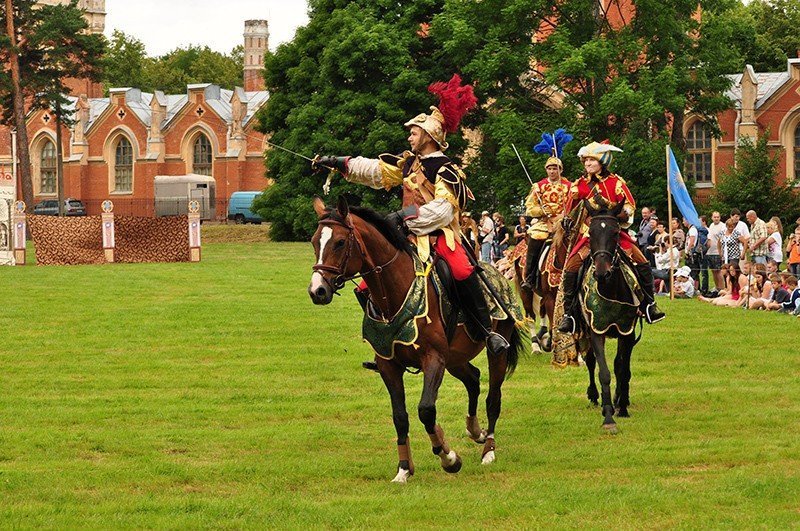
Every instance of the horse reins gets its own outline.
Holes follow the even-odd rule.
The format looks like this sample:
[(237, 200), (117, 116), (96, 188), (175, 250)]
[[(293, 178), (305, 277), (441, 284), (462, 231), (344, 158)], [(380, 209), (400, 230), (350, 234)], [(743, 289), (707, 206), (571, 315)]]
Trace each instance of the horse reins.
[(349, 216), (341, 221), (333, 217), (329, 217), (319, 221), (319, 225), (336, 225), (344, 227), (348, 230), (348, 234), (344, 256), (338, 266), (332, 266), (325, 264), (314, 264), (311, 269), (316, 272), (322, 271), (334, 274), (332, 281), (328, 281), (325, 277), (321, 275), (323, 280), (330, 285), (334, 295), (349, 281), (375, 274), (381, 289), (383, 301), (388, 301), (387, 292), (380, 276), (384, 269), (388, 268), (399, 256), (401, 252), (398, 248), (392, 258), (384, 264), (375, 266), (365, 272), (359, 272), (353, 275), (345, 275), (345, 268), (350, 259), (354, 241), (361, 256), (370, 264), (374, 263), (360, 238), (355, 227), (349, 220)]

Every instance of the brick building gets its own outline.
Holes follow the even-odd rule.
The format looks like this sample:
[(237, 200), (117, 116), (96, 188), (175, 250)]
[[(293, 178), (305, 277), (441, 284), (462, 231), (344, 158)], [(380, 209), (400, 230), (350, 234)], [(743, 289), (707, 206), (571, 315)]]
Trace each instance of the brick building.
[[(84, 200), (89, 214), (99, 214), (102, 200), (113, 199), (116, 212), (123, 214), (150, 215), (154, 213), (154, 177), (158, 175), (177, 175), (196, 174), (212, 176), (216, 183), (217, 217), (224, 217), (227, 200), (233, 192), (240, 190), (262, 190), (268, 185), (264, 163), (265, 137), (254, 129), (256, 112), (265, 104), (269, 96), (263, 85), (263, 57), (268, 48), (268, 23), (264, 20), (245, 21), (244, 44), (244, 86), (230, 90), (211, 84), (188, 85), (184, 94), (145, 93), (135, 88), (111, 88), (107, 97), (103, 97), (102, 87), (82, 80), (71, 81), (70, 105), (67, 110), (76, 122), (74, 126), (62, 128), (62, 145), (64, 165), (64, 196)], [(35, 202), (56, 198), (56, 136), (53, 112), (38, 109), (27, 116)], [(81, 0), (80, 5), (85, 11), (92, 32), (102, 32), (104, 28), (104, 0)], [(11, 131), (0, 126), (0, 167), (11, 167)], [(53, 4), (65, 0), (44, 0)]]
[(756, 73), (750, 65), (746, 66), (743, 73), (729, 76), (733, 84), (727, 95), (734, 103), (734, 108), (719, 114), (718, 119), (723, 134), (719, 140), (713, 139), (703, 128), (699, 117), (688, 115), (684, 125), (684, 135), (687, 140), (688, 152), (685, 175), (695, 178), (698, 198), (705, 199), (714, 188), (723, 169), (733, 166), (736, 147), (740, 139), (746, 136), (754, 139), (769, 132), (769, 144), (773, 154), (780, 154), (778, 171), (780, 182), (790, 182), (800, 178), (800, 58), (788, 59), (786, 72)]

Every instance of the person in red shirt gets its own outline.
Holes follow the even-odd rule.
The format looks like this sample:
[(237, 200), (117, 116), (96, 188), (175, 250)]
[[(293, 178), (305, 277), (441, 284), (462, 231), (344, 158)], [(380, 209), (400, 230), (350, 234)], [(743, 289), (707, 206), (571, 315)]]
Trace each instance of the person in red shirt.
[[(570, 213), (573, 207), (585, 200), (593, 209), (612, 209), (624, 200), (624, 205), (619, 216), (620, 223), (619, 246), (631, 259), (636, 266), (636, 271), (645, 294), (640, 310), (650, 324), (655, 323), (665, 318), (665, 314), (657, 307), (653, 294), (653, 277), (649, 262), (644, 256), (627, 230), (631, 224), (636, 208), (635, 201), (623, 178), (609, 171), (614, 152), (621, 152), (621, 149), (606, 143), (593, 142), (579, 149), (578, 155), (584, 164), (585, 172), (583, 176), (573, 183), (566, 205), (565, 212)], [(578, 287), (577, 283), (578, 271), (589, 255), (589, 216), (584, 216), (579, 226), (575, 242), (564, 269), (563, 282), (564, 317), (558, 330), (565, 333), (576, 332), (576, 321), (572, 314), (572, 307)], [(566, 214), (564, 220), (565, 228), (570, 229), (572, 218)]]

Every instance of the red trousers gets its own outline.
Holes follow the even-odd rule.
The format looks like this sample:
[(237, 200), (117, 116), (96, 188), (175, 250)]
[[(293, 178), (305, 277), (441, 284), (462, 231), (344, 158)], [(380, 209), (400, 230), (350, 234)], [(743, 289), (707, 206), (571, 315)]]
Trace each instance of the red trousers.
[(466, 252), (461, 243), (457, 241), (454, 250), (449, 249), (444, 236), (439, 236), (436, 240), (434, 247), (435, 252), (447, 263), (450, 268), (453, 278), (457, 281), (462, 281), (468, 278), (474, 271), (474, 267), (470, 262), (467, 256)]

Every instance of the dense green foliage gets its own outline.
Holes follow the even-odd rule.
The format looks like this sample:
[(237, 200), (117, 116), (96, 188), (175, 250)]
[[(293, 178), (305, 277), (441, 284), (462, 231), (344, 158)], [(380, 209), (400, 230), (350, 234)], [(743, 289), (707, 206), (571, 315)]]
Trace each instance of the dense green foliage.
[[(426, 0), (404, 3), (367, 0), (310, 0), (309, 24), (298, 29), (293, 41), (280, 46), (274, 54), (267, 54), (265, 65), (266, 88), (272, 94), (260, 118), (261, 129), (271, 135), (272, 141), (294, 151), (305, 154), (378, 156), (382, 153), (398, 153), (408, 148), (403, 123), (437, 102), (425, 89), (432, 81), (449, 79), (453, 72), (433, 57), (436, 48), (432, 40), (421, 35), (421, 23), (428, 22), (441, 7), (441, 0)], [(311, 173), (309, 163), (276, 149), (267, 152), (268, 175), (276, 181), (254, 204), (260, 215), (272, 223), (272, 237), (280, 240), (309, 238), (316, 218), (310, 201), (314, 194), (320, 194), (325, 175)], [(346, 183), (340, 176), (334, 183), (333, 194), (354, 193), (363, 198), (364, 203), (386, 210), (399, 206), (396, 192), (374, 191)], [(452, 134), (449, 154), (456, 157), (465, 144)]]
[[(396, 447), (388, 396), (379, 377), (359, 368), (371, 351), (360, 339), (360, 311), (352, 296), (337, 297), (330, 307), (313, 306), (305, 292), (313, 259), (310, 244), (273, 244), (205, 245), (199, 264), (115, 264), (96, 266), (2, 268), (5, 303), (0, 319), (4, 339), (0, 351), (0, 528), (11, 528), (410, 528), (415, 529), (640, 528), (789, 528), (796, 524), (800, 487), (800, 382), (797, 377), (800, 335), (797, 319), (782, 315), (712, 307), (696, 301), (660, 301), (670, 315), (665, 322), (647, 328), (633, 356), (631, 419), (621, 419), (617, 437), (602, 433), (599, 409), (587, 407), (585, 369), (554, 370), (541, 353), (524, 360), (503, 389), (503, 409), (497, 430), (498, 461), (488, 468), (480, 466), (480, 448), (463, 436), (466, 394), (461, 384), (446, 374), (437, 405), (440, 424), (465, 464), (457, 477), (443, 473), (416, 414), (422, 376), (405, 376), (416, 474), (405, 487), (388, 483), (396, 472)], [(479, 417), (485, 423), (486, 362), (483, 354), (475, 362), (483, 370)]]
[(106, 88), (121, 87), (135, 87), (150, 92), (157, 90), (173, 94), (180, 94), (186, 92), (186, 85), (194, 83), (214, 83), (227, 89), (243, 85), (243, 49), (241, 45), (234, 48), (230, 54), (225, 54), (212, 50), (207, 46), (190, 46), (186, 48), (177, 48), (163, 56), (155, 57), (147, 56), (144, 44), (139, 40), (115, 29), (110, 42), (108, 52), (105, 58), (106, 72), (104, 81)]
[[(18, 47), (20, 68), (21, 88), (28, 104), (27, 111), (37, 108), (52, 108), (57, 104), (63, 106), (68, 102), (63, 95), (69, 93), (66, 83), (69, 78), (99, 80), (102, 73), (102, 58), (105, 48), (105, 41), (103, 36), (86, 33), (88, 25), (77, 5), (77, 0), (65, 5), (43, 5), (34, 7), (35, 2), (28, 0), (14, 0), (16, 33), (20, 36)], [(13, 124), (13, 107), (11, 103), (11, 75), (8, 67), (0, 70), (0, 105), (3, 123)], [(8, 42), (5, 21), (5, 6), (3, 2), (0, 6), (0, 64), (7, 64)]]
[(726, 23), (733, 27), (734, 44), (743, 58), (742, 69), (745, 63), (752, 65), (756, 72), (777, 72), (786, 71), (787, 59), (796, 57), (800, 46), (800, 0), (752, 0), (746, 4), (742, 4), (727, 17)]
[(745, 208), (755, 210), (762, 219), (768, 219), (773, 216), (779, 216), (788, 227), (796, 218), (796, 213), (800, 211), (800, 201), (793, 182), (781, 184), (777, 182), (779, 158), (783, 155), (782, 151), (773, 151), (768, 143), (770, 131), (766, 131), (755, 143), (750, 137), (741, 137), (736, 154), (736, 164), (724, 171), (717, 181), (717, 185), (710, 202), (711, 209), (726, 213), (733, 208)]

